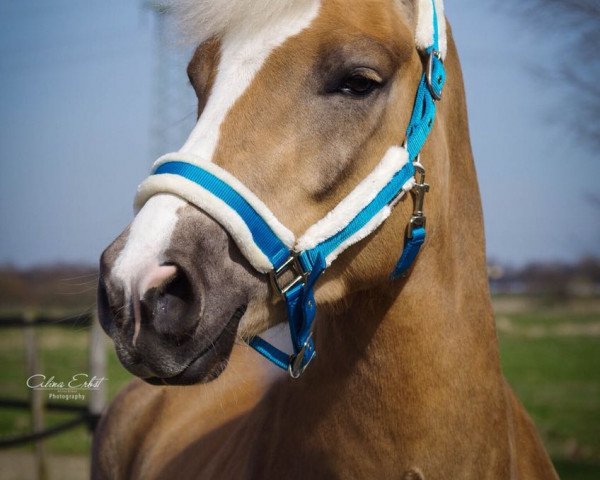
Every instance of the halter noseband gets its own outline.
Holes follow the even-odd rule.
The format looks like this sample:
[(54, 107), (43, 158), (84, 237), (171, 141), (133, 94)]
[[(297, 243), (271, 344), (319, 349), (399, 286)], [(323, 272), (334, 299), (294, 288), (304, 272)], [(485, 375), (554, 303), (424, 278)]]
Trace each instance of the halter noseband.
[[(311, 227), (296, 241), (292, 232), (280, 223), (264, 203), (228, 172), (216, 165), (191, 156), (176, 153), (163, 156), (154, 165), (153, 173), (139, 187), (135, 205), (139, 209), (152, 196), (159, 193), (173, 193), (183, 198), (209, 214), (229, 232), (244, 255), (257, 271), (268, 274), (273, 288), (285, 301), (293, 349), (293, 354), (285, 353), (257, 335), (248, 342), (254, 349), (295, 378), (299, 377), (315, 355), (315, 346), (312, 336), (316, 307), (313, 288), (320, 276), (342, 251), (372, 233), (389, 215), (393, 207), (406, 192), (414, 191), (415, 205), (407, 230), (404, 249), (391, 276), (394, 280), (405, 275), (415, 259), (425, 239), (425, 216), (423, 212), (423, 199), (429, 187), (425, 182), (425, 171), (419, 160), (419, 154), (432, 128), (435, 114), (435, 101), (439, 100), (445, 80), (445, 72), (439, 45), (440, 26), (436, 6), (440, 9), (441, 0), (431, 0), (431, 8), (433, 28), (423, 52), (427, 57), (426, 67), (418, 87), (411, 117), (406, 132), (406, 138), (402, 147), (391, 147), (374, 170), (325, 217)], [(415, 173), (419, 173), (419, 181), (415, 182)]]

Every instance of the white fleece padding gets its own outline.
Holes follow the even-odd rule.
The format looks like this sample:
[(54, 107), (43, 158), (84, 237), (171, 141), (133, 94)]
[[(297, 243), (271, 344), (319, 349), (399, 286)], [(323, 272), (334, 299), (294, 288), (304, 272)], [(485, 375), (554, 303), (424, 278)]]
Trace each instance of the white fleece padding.
[(372, 201), (381, 190), (408, 161), (408, 153), (404, 148), (397, 146), (391, 146), (380, 162), (370, 174), (364, 179), (332, 210), (326, 216), (310, 227), (299, 239), (296, 245), (296, 250), (301, 251), (311, 249), (340, 231), (363, 209)]
[(267, 273), (272, 270), (273, 266), (268, 258), (258, 247), (254, 241), (251, 233), (246, 224), (238, 214), (224, 202), (197, 184), (178, 175), (170, 174), (162, 174), (148, 177), (138, 188), (136, 199), (136, 208), (142, 207), (145, 201), (157, 194), (164, 193), (172, 193), (199, 207), (223, 226), (230, 234), (242, 253), (258, 272)]
[[(434, 27), (433, 22), (433, 9), (432, 0), (418, 0), (416, 22), (415, 37), (415, 41), (418, 48), (423, 50), (431, 46), (433, 42)], [(443, 0), (434, 0), (437, 14), (438, 24), (438, 33), (439, 51), (442, 58), (445, 58), (447, 50), (447, 44), (446, 23), (444, 11), (444, 5)]]
[[(212, 162), (206, 162), (191, 154), (174, 153), (163, 156), (155, 162), (154, 168), (170, 161), (184, 161), (201, 167), (226, 183), (240, 194), (265, 221), (273, 231), (289, 248), (299, 252), (313, 248), (342, 230), (360, 211), (366, 207), (389, 182), (408, 162), (408, 153), (403, 147), (391, 146), (372, 172), (364, 179), (331, 211), (322, 219), (310, 227), (297, 242), (292, 232), (280, 223), (268, 207), (234, 176)], [(266, 273), (273, 269), (273, 265), (256, 244), (248, 227), (238, 213), (219, 198), (201, 186), (190, 180), (175, 174), (161, 174), (149, 177), (139, 186), (135, 201), (135, 209), (140, 210), (150, 198), (161, 193), (170, 193), (175, 194), (195, 205), (203, 210), (218, 222), (228, 231), (243, 254), (258, 271)], [(379, 212), (361, 229), (342, 243), (325, 259), (328, 266), (347, 247), (363, 239), (376, 229), (390, 215), (391, 207), (386, 206)], [(410, 178), (404, 185), (399, 196), (410, 190), (414, 184), (414, 178)]]
[(163, 155), (155, 162), (153, 168), (154, 169), (163, 164), (172, 161), (182, 161), (196, 165), (207, 171), (227, 184), (240, 194), (265, 221), (277, 236), (290, 248), (294, 247), (295, 235), (279, 221), (266, 205), (251, 191), (233, 175), (214, 163), (205, 161), (193, 154), (180, 152)]
[(393, 207), (404, 195), (404, 194), (412, 189), (415, 183), (414, 177), (411, 177), (404, 185), (392, 205), (387, 205), (370, 220), (365, 226), (343, 242), (324, 259), (328, 268), (338, 255), (351, 246), (365, 238), (377, 229), (390, 215)]
[[(338, 256), (341, 253), (349, 247), (354, 244), (365, 238), (382, 224), (389, 216), (391, 212), (391, 208), (387, 205), (371, 219), (365, 226), (343, 242), (324, 259), (328, 268)], [(399, 196), (403, 196), (405, 190), (403, 190)]]

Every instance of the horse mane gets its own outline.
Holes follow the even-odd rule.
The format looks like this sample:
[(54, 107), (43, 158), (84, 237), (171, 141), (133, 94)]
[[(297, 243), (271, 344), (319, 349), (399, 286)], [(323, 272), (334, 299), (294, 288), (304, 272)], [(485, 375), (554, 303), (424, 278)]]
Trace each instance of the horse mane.
[[(253, 32), (277, 25), (278, 21), (289, 22), (306, 11), (310, 4), (315, 4), (314, 0), (166, 0), (167, 7), (174, 16), (182, 40), (186, 43), (197, 45), (213, 37), (222, 37), (229, 34), (234, 34), (251, 36)], [(430, 45), (433, 34), (431, 20), (433, 14), (431, 0), (393, 0), (395, 5), (401, 12), (413, 29), (418, 47), (424, 48)], [(440, 50), (444, 58), (446, 51), (446, 25), (443, 21), (440, 25)], [(438, 15), (443, 18), (444, 14), (443, 0), (434, 0)]]
[(168, 4), (169, 9), (174, 15), (180, 31), (186, 42), (199, 44), (213, 37), (221, 37), (231, 32), (240, 33), (251, 33), (272, 24), (281, 18), (288, 18), (307, 6), (307, 0), (170, 0)]

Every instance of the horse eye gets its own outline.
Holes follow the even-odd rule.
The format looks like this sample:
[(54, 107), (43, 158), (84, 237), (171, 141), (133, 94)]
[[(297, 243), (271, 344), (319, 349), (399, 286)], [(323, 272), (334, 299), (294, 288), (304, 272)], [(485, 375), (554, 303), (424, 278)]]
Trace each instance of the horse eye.
[(347, 95), (362, 97), (369, 95), (375, 89), (380, 86), (380, 82), (377, 81), (360, 73), (353, 73), (344, 79), (339, 89), (340, 92)]

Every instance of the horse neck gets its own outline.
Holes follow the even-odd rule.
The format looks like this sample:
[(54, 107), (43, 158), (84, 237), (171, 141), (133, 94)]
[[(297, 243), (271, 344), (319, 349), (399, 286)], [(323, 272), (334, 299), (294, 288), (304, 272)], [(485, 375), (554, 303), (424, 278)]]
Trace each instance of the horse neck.
[[(393, 471), (398, 458), (431, 459), (431, 451), (447, 452), (452, 445), (452, 454), (470, 458), (474, 455), (473, 445), (489, 449), (484, 461), (489, 463), (506, 461), (506, 455), (494, 449), (495, 442), (508, 442), (508, 428), (503, 378), (500, 370), (497, 343), (487, 284), (481, 205), (468, 135), (462, 79), (454, 45), (450, 42), (448, 70), (452, 82), (446, 87), (433, 133), (424, 152), (432, 188), (426, 202), (429, 218), (427, 242), (407, 278), (397, 281), (388, 281), (348, 297), (343, 309), (326, 312), (321, 308), (316, 327), (317, 356), (299, 381), (284, 381), (271, 389), (258, 409), (249, 418), (249, 435), (257, 436), (255, 455), (266, 455), (285, 470), (283, 463), (296, 461), (286, 454), (304, 447), (304, 456), (298, 455), (299, 469), (323, 463), (309, 461), (314, 452), (324, 452), (345, 476), (379, 478), (384, 464)], [(450, 458), (440, 454), (436, 459), (449, 465)], [(460, 472), (449, 472), (448, 478), (461, 478)]]
[[(312, 393), (323, 385), (336, 385), (335, 390), (341, 396), (351, 394), (354, 403), (362, 394), (369, 405), (378, 400), (383, 404), (387, 403), (395, 409), (400, 405), (406, 405), (406, 396), (428, 397), (438, 389), (440, 393), (448, 387), (446, 381), (459, 375), (466, 377), (459, 385), (466, 391), (471, 390), (474, 384), (487, 381), (483, 377), (493, 371), (499, 376), (498, 354), (496, 336), (485, 276), (480, 268), (473, 268), (473, 261), (436, 251), (419, 259), (419, 265), (402, 284), (386, 284), (370, 291), (357, 293), (348, 300), (347, 308), (343, 312), (320, 319), (317, 328), (318, 357), (311, 369), (307, 370), (307, 380), (316, 384)], [(383, 394), (377, 399), (373, 397), (373, 391)], [(447, 242), (450, 250), (455, 242)]]
[[(453, 398), (458, 403), (481, 394), (481, 405), (486, 406), (502, 387), (496, 336), (487, 280), (481, 203), (468, 135), (465, 104), (460, 68), (456, 59), (447, 64), (456, 82), (448, 88), (437, 120), (440, 124), (434, 137), (438, 147), (429, 148), (428, 178), (433, 185), (426, 202), (432, 214), (427, 242), (408, 277), (401, 281), (383, 283), (366, 292), (358, 292), (350, 297), (344, 310), (321, 317), (317, 325), (318, 358), (305, 374), (306, 394), (312, 398), (321, 395), (318, 405), (333, 403), (342, 409), (347, 402), (367, 408), (389, 409), (396, 415), (402, 410), (413, 415), (429, 403), (444, 398)], [(360, 408), (347, 410), (362, 414)], [(451, 43), (452, 56), (457, 59)]]
[[(448, 471), (448, 478), (461, 478), (462, 474), (451, 469), (454, 454), (464, 459), (478, 456), (488, 468), (507, 463), (507, 449), (499, 450), (509, 438), (502, 377), (500, 372), (495, 332), (487, 288), (481, 237), (477, 239), (479, 251), (465, 252), (471, 241), (458, 232), (469, 226), (478, 238), (477, 228), (466, 219), (450, 218), (447, 225), (457, 222), (453, 233), (438, 225), (411, 273), (404, 281), (386, 283), (370, 290), (351, 295), (344, 310), (318, 317), (316, 329), (317, 356), (299, 381), (286, 381), (272, 389), (253, 417), (249, 417), (249, 435), (256, 441), (253, 455), (267, 463), (255, 478), (274, 478), (273, 473), (288, 472), (290, 463), (311, 478), (397, 478), (401, 462), (415, 461), (417, 466), (427, 465), (430, 471)], [(337, 474), (322, 472), (322, 468), (332, 468)], [(431, 452), (445, 452), (433, 458)]]

